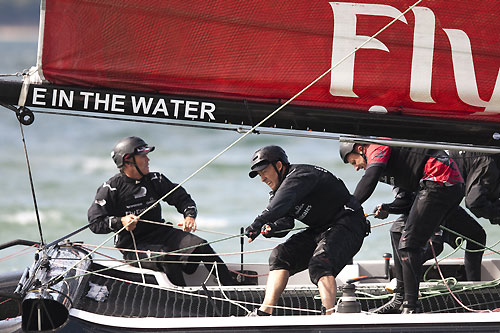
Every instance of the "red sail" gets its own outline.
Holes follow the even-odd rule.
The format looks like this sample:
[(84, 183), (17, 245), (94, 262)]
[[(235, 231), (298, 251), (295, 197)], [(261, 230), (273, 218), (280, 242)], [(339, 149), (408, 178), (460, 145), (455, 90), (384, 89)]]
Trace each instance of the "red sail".
[[(320, 75), (347, 56), (336, 68), (296, 99), (295, 105), (347, 110), (385, 112), (395, 114), (476, 121), (500, 122), (500, 101), (499, 57), (500, 33), (500, 1), (424, 1), (402, 15), (414, 2), (405, 0), (359, 0), (354, 2), (297, 0), (289, 1), (245, 1), (223, 0), (214, 1), (112, 0), (88, 1), (59, 0), (46, 2), (43, 30), (43, 44), (40, 68), (45, 79), (55, 84), (174, 94), (275, 103), (289, 99)], [(347, 55), (394, 19), (393, 23), (353, 55)]]

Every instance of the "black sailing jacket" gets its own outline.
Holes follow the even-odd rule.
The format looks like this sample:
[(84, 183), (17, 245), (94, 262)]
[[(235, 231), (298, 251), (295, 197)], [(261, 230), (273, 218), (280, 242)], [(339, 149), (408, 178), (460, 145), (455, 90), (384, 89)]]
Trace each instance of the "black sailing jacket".
[(489, 155), (482, 153), (451, 151), (450, 155), (457, 163), (461, 173), (465, 181), (465, 199), (466, 207), (477, 217), (483, 217), (489, 219), (500, 218), (500, 204), (499, 200), (500, 194), (500, 154)]
[[(274, 224), (279, 229), (293, 228), (294, 222), (294, 218), (313, 228), (321, 229), (336, 222), (335, 218), (340, 213), (345, 210), (347, 205), (354, 210), (362, 209), (359, 204), (350, 193), (342, 181), (327, 170), (317, 166), (302, 164), (292, 164), (289, 169), (283, 181), (277, 190), (270, 193), (270, 201), (267, 207), (255, 220), (253, 225), (258, 228), (265, 224)], [(281, 237), (287, 234), (284, 232)]]
[[(177, 185), (173, 183), (163, 175), (155, 171), (146, 175), (139, 181), (128, 177), (122, 173), (117, 174), (111, 178), (98, 189), (94, 201), (88, 211), (88, 220), (91, 224), (90, 229), (95, 233), (108, 233), (112, 231), (117, 231), (122, 228), (121, 217), (130, 214), (138, 215)], [(180, 187), (165, 199), (168, 204), (176, 207), (178, 212), (186, 216), (196, 217), (196, 204), (184, 188)], [(144, 240), (161, 230), (164, 232), (165, 228), (151, 223), (138, 222), (133, 234), (137, 241)], [(119, 233), (116, 247), (133, 248), (130, 232), (124, 230)], [(157, 221), (162, 221), (161, 208), (159, 204), (141, 217), (146, 220)]]

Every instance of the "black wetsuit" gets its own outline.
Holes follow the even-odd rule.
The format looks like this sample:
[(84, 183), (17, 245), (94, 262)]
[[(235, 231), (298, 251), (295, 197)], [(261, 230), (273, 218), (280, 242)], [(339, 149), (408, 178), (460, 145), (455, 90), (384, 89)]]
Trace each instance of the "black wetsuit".
[(450, 155), (457, 163), (460, 170), (465, 180), (465, 203), (467, 208), (477, 217), (489, 219), (492, 224), (500, 224), (500, 154), (488, 154), (480, 153), (451, 151)]
[[(464, 261), (465, 271), (465, 275), (464, 279), (471, 281), (477, 281), (481, 280), (481, 265), (486, 235), (483, 227), (461, 207), (457, 206), (448, 216), (443, 224), (447, 228), (483, 245), (483, 247), (471, 241), (467, 241), (466, 251)], [(404, 290), (401, 263), (398, 250), (399, 243), (409, 211), (413, 203), (415, 195), (400, 188), (394, 188), (395, 200), (390, 203), (382, 204), (382, 210), (386, 211), (391, 214), (402, 214), (392, 225), (390, 230), (391, 236), (391, 244), (393, 248), (394, 258), (394, 274), (397, 281), (398, 290)], [(441, 253), (443, 249), (443, 242), (449, 245), (453, 248), (457, 248), (457, 240), (458, 236), (452, 232), (445, 230), (437, 229), (433, 234), (431, 238), (434, 252), (428, 243), (424, 248), (422, 256), (422, 263), (433, 258)]]
[(456, 164), (444, 151), (424, 149), (391, 147), (379, 145), (368, 145), (366, 149), (367, 170), (358, 184), (354, 193), (355, 197), (362, 203), (371, 196), (378, 182), (381, 181), (416, 193), (416, 198), (412, 205), (398, 246), (403, 265), (402, 269), (405, 288), (405, 298), (410, 308), (417, 308), (418, 291), (421, 273), (422, 253), (423, 248), (438, 226), (459, 204), (463, 196), (463, 181)]
[[(196, 253), (213, 254), (213, 256), (203, 257), (181, 256), (176, 255), (156, 256), (145, 253), (138, 253), (140, 259), (151, 258), (140, 262), (142, 267), (166, 272), (171, 281), (177, 285), (186, 285), (182, 273), (183, 272), (190, 274), (196, 270), (197, 264), (187, 262), (198, 262), (202, 260), (206, 263), (207, 267), (215, 261), (219, 263), (218, 267), (222, 284), (231, 284), (232, 280), (226, 267), (205, 240), (193, 234), (174, 228), (168, 224), (160, 225), (139, 221), (132, 232), (134, 236), (136, 244), (138, 250), (168, 252), (184, 249), (180, 252), (189, 254)], [(103, 233), (116, 232), (123, 227), (121, 217), (131, 214), (139, 215), (160, 198), (177, 186), (160, 173), (151, 172), (139, 180), (132, 179), (121, 173), (115, 175), (98, 188), (95, 199), (88, 211), (88, 220), (90, 224), (90, 229), (95, 233)], [(165, 201), (176, 208), (185, 217), (190, 216), (195, 218), (197, 214), (196, 205), (184, 188), (180, 187), (166, 197)], [(135, 250), (131, 232), (122, 229), (115, 240), (115, 247)], [(163, 221), (160, 203), (142, 216), (141, 219), (159, 222)], [(122, 251), (125, 259), (132, 260), (137, 260), (136, 252)], [(165, 261), (179, 261), (179, 263), (165, 263)]]
[(304, 230), (293, 235), (284, 243), (277, 246), (273, 251), (269, 259), (270, 270), (285, 269), (292, 275), (308, 268), (311, 280), (315, 285), (321, 277), (329, 275), (336, 276), (360, 249), (364, 238), (369, 230), (362, 208), (359, 203), (349, 192), (342, 181), (323, 168), (311, 165), (298, 164), (289, 166), (282, 182), (276, 191), (271, 192), (270, 202), (265, 210), (259, 215), (248, 229), (259, 230), (265, 223), (272, 227), (272, 236), (279, 237), (285, 236), (294, 225), (294, 218), (309, 226)]

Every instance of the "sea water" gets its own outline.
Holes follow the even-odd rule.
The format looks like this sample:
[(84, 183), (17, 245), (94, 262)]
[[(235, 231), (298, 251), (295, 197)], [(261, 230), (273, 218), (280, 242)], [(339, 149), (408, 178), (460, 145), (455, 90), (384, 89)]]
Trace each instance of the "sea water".
[[(157, 148), (150, 156), (150, 170), (163, 173), (174, 182), (182, 182), (208, 161), (241, 136), (235, 132), (170, 126), (42, 114), (36, 113), (34, 123), (23, 129), (44, 242), (51, 242), (87, 224), (87, 211), (99, 186), (118, 171), (109, 155), (116, 142), (125, 136), (139, 136)], [(291, 162), (313, 164), (326, 168), (344, 181), (349, 190), (353, 192), (362, 174), (340, 160), (338, 149), (338, 141), (266, 135), (252, 135), (247, 137), (201, 171), (183, 185), (196, 201), (199, 210), (197, 234), (209, 241), (217, 252), (224, 254), (239, 252), (242, 245), (238, 236), (241, 227), (247, 227), (267, 205), (269, 188), (257, 178), (251, 180), (248, 176), (250, 158), (255, 150), (265, 145), (274, 144), (283, 146)], [(0, 244), (16, 239), (39, 241), (40, 237), (20, 126), (13, 112), (0, 106), (0, 170), (2, 178), (0, 201)], [(0, 74), (19, 72), (36, 64), (36, 42), (4, 42), (0, 43)], [(374, 228), (353, 260), (381, 259), (384, 252), (391, 252), (389, 237), (390, 224)], [(284, 239), (266, 239), (260, 237), (250, 244), (244, 239), (244, 263), (266, 263), (271, 249)], [(32, 262), (34, 250), (28, 250), (24, 255), (18, 255), (25, 247), (17, 246), (0, 251), (0, 271), (21, 270)], [(374, 194), (363, 206), (369, 214), (377, 204), (393, 201), (391, 186), (379, 184)], [(88, 244), (114, 247), (109, 235), (97, 235), (87, 230), (71, 237), (71, 241), (81, 241)], [(166, 220), (178, 223), (183, 219), (173, 207), (163, 204), (163, 213)], [(240, 254), (223, 255), (225, 262), (241, 262)], [(98, 251), (116, 257), (122, 257), (116, 251), (106, 249)], [(372, 225), (385, 222), (371, 218)], [(482, 221), (485, 227), (491, 229), (489, 223)], [(395, 220), (396, 216), (391, 216), (387, 221)]]

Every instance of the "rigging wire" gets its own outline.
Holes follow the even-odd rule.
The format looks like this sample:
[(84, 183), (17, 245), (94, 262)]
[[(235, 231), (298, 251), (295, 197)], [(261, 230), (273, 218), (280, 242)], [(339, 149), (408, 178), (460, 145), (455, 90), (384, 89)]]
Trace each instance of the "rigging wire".
[(3, 257), (0, 257), (0, 262), (12, 259), (25, 254), (31, 250), (38, 246), (35, 244), (28, 247), (17, 251)]
[[(175, 256), (198, 257), (208, 257), (213, 256), (213, 254), (199, 253), (193, 253), (171, 252), (167, 252), (144, 250), (136, 250), (124, 248), (110, 247), (106, 246), (102, 246), (99, 248), (110, 250), (114, 250), (122, 252), (128, 252), (149, 253), (154, 254)], [(217, 253), (218, 256), (231, 256), (243, 254), (247, 254), (265, 252), (274, 250), (272, 248), (264, 248), (266, 249), (261, 249), (242, 251), (221, 253)], [(98, 247), (98, 245), (84, 243), (80, 245), (90, 247)], [(204, 246), (208, 243), (203, 243)], [(176, 261), (177, 263), (180, 261)]]
[[(148, 253), (155, 254), (155, 255), (147, 258), (135, 260), (126, 260), (121, 262), (124, 264), (112, 267), (114, 268), (133, 264), (141, 261), (155, 259), (165, 255), (189, 256), (200, 257), (212, 255), (207, 254), (190, 254), (182, 253), (182, 251), (204, 245), (205, 244), (196, 245), (181, 249), (176, 250), (171, 252), (149, 251), (142, 250), (111, 247), (107, 247), (102, 244), (100, 245), (95, 245), (85, 244), (95, 248), (90, 252), (95, 253), (99, 248), (119, 250), (123, 252)], [(243, 251), (227, 253), (218, 253), (219, 256), (226, 256), (242, 254), (247, 254), (271, 251), (272, 247), (271, 248), (263, 249), (247, 251)], [(228, 237), (205, 243), (207, 244), (211, 244), (227, 240), (238, 237), (244, 237), (244, 235), (236, 234)], [(286, 229), (280, 232), (287, 232), (301, 230), (308, 227), (298, 227), (296, 228)], [(162, 226), (175, 227), (167, 224), (154, 221), (144, 220), (144, 222), (164, 225)], [(372, 226), (372, 228), (395, 222), (396, 220), (388, 222), (382, 223), (378, 225)], [(80, 275), (64, 278), (63, 281), (80, 277)], [(98, 272), (105, 271), (112, 268), (104, 268), (97, 271)], [(175, 263), (171, 261), (160, 261), (158, 262)], [(374, 214), (366, 214), (370, 216)], [(260, 239), (263, 241), (267, 239)], [(59, 282), (60, 277), (58, 277)]]
[(217, 279), (218, 287), (219, 285), (219, 290), (225, 299), (230, 303), (239, 307), (243, 309), (249, 313), (251, 312), (243, 306), (237, 303), (239, 302), (232, 300), (225, 294), (220, 281), (219, 273), (218, 268), (216, 264), (216, 262), (214, 262), (214, 266), (213, 267), (215, 270), (216, 275)]
[(7, 74), (6, 73), (0, 74), (0, 77), (11, 77), (13, 76), (20, 77), (24, 75), (24, 73), (20, 72), (15, 72), (17, 73)]
[(141, 260), (139, 257), (139, 253), (138, 251), (136, 242), (134, 234), (132, 231), (129, 231), (133, 242), (134, 250), (135, 248), (135, 253), (137, 260), (137, 264), (140, 270), (143, 282), (144, 283), (146, 283), (145, 277), (143, 271)]
[[(213, 234), (228, 236), (232, 236), (233, 234), (209, 230), (206, 230), (198, 228), (196, 230), (200, 232), (203, 232)], [(163, 222), (154, 221), (142, 219), (138, 220), (147, 223), (165, 226), (169, 226), (175, 228), (177, 228), (173, 225), (170, 225)], [(259, 238), (258, 239), (258, 240), (276, 243), (282, 243), (282, 241), (279, 241), (271, 239), (263, 238), (265, 239)], [(246, 236), (243, 234), (240, 234), (241, 239), (242, 238)], [(294, 229), (289, 230), (293, 232)]]
[(33, 179), (30, 164), (25, 137), (21, 121), (19, 121), (19, 125), (24, 149), (25, 157), (30, 184), (33, 202), (36, 216), (39, 233), (41, 242), (39, 247), (43, 248), (45, 243), (44, 242), (41, 224), (39, 212), (36, 197)]
[[(154, 259), (165, 255), (190, 256), (196, 257), (211, 256), (210, 254), (190, 254), (182, 253), (182, 251), (195, 247), (202, 246), (203, 244), (176, 250), (171, 252), (151, 251), (111, 247), (107, 247), (102, 245), (83, 244), (86, 246), (96, 248), (90, 252), (95, 253), (99, 248), (117, 250), (124, 252), (147, 253), (154, 254), (153, 256), (147, 258), (135, 260), (123, 260), (121, 265), (115, 266), (113, 268), (129, 265), (140, 262), (141, 261)], [(266, 249), (252, 250), (227, 253), (216, 253), (220, 256), (225, 256), (263, 252), (272, 251), (271, 247)], [(238, 237), (242, 237), (245, 235), (238, 234), (236, 235), (229, 235), (229, 237), (206, 243), (211, 244)], [(299, 227), (297, 228), (287, 229), (280, 232), (287, 232), (301, 230), (308, 227)], [(154, 221), (144, 220), (144, 222), (158, 224), (165, 226), (174, 227), (170, 225)], [(371, 227), (374, 228), (395, 222), (396, 220), (383, 223)], [(75, 276), (63, 278), (62, 280), (69, 280), (80, 277), (82, 275), (75, 275)], [(156, 260), (159, 262), (170, 263), (179, 263), (179, 261)], [(112, 267), (96, 270), (99, 272), (109, 270)], [(374, 214), (366, 214), (369, 216)]]
[[(427, 296), (423, 296), (422, 298), (426, 298), (439, 296), (443, 294), (442, 290), (444, 290), (443, 288), (438, 285), (438, 286), (434, 287), (424, 288), (423, 287), (422, 294), (427, 294)], [(497, 282), (493, 281), (494, 282), (490, 282), (482, 284), (475, 284), (475, 285), (471, 287), (465, 286), (462, 287), (462, 290), (476, 289), (487, 288), (499, 284), (497, 280)], [(367, 293), (359, 292), (367, 296), (365, 299), (380, 299), (389, 297), (387, 295), (377, 296), (371, 295)], [(457, 292), (461, 290), (453, 290)], [(87, 273), (92, 275), (92, 272)], [(453, 283), (456, 284), (456, 281)], [(425, 291), (425, 290), (429, 290), (430, 291)], [(110, 249), (114, 249), (116, 248), (112, 248)]]

